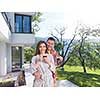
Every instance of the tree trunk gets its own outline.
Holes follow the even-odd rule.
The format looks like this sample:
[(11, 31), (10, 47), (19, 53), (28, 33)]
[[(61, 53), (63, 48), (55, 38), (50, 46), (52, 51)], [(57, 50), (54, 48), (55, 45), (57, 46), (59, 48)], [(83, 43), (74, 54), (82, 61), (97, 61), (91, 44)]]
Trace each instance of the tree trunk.
[(64, 61), (63, 62), (59, 67), (62, 68), (60, 69), (64, 71), (64, 66), (69, 59), (71, 57), (69, 57)]
[(81, 63), (83, 68), (84, 73), (87, 73), (86, 68), (84, 63), (84, 59)]
[(84, 73), (87, 73), (85, 66), (83, 66)]

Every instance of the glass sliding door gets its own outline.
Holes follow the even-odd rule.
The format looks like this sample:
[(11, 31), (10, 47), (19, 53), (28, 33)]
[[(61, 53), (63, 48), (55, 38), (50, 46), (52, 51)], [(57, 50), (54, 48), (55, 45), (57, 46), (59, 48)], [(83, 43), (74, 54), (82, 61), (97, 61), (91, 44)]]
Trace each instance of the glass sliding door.
[(20, 70), (21, 67), (22, 69), (22, 47), (14, 46), (12, 48), (12, 70)]

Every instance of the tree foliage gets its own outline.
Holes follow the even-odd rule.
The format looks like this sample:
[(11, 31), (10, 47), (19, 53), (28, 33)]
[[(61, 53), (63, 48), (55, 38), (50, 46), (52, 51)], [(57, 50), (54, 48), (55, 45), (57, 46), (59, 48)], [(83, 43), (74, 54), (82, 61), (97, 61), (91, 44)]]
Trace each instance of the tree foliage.
[(34, 12), (34, 15), (32, 17), (32, 23), (33, 21), (32, 26), (32, 30), (34, 34), (40, 30), (39, 23), (42, 22), (42, 17), (41, 19), (42, 13), (40, 12)]
[(25, 62), (30, 61), (31, 61), (32, 58), (34, 54), (35, 50), (34, 48), (28, 47), (29, 48), (24, 48), (24, 52)]
[[(81, 54), (83, 58), (84, 56), (84, 66), (90, 68), (91, 70), (95, 69), (93, 70), (98, 69), (100, 69), (100, 45), (97, 43), (95, 43), (87, 41), (87, 42), (84, 43), (84, 49), (81, 50)], [(76, 49), (77, 50), (73, 50), (75, 51), (71, 54), (70, 53), (70, 58), (67, 62), (66, 64), (73, 66), (82, 66), (82, 64), (79, 57), (80, 57), (78, 53), (79, 51), (78, 52), (79, 44), (77, 43), (73, 45), (75, 45), (77, 44), (78, 45)], [(84, 69), (83, 70), (84, 72)]]

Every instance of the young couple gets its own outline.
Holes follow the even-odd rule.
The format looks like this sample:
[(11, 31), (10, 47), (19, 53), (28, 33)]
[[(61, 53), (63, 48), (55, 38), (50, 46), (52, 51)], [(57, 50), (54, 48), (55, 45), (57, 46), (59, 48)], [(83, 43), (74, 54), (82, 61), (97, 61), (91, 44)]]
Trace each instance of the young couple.
[[(56, 69), (57, 63), (57, 59), (58, 55), (56, 51), (54, 49), (55, 39), (51, 37), (49, 37), (47, 41), (47, 43), (44, 41), (39, 41), (37, 45), (36, 50), (35, 56), (33, 56), (32, 61), (31, 67), (32, 73), (35, 77), (35, 79), (33, 83), (33, 86), (36, 87), (51, 87), (55, 86), (55, 76), (54, 74)], [(61, 61), (63, 60), (62, 57), (59, 56), (59, 60)]]

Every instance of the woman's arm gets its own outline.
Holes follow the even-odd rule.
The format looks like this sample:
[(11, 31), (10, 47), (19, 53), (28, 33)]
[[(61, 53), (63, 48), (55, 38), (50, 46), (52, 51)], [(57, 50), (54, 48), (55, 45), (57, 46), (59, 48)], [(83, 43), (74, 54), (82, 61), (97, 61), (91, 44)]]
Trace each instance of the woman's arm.
[(34, 57), (36, 56), (32, 57), (31, 63), (32, 61), (31, 66), (31, 73), (33, 74), (37, 71), (35, 65), (36, 57)]
[(49, 66), (50, 70), (55, 71), (55, 67), (54, 60), (53, 56), (50, 54), (47, 55), (49, 56), (46, 56), (43, 58), (46, 64), (47, 63)]
[(37, 62), (36, 64), (36, 57), (35, 55), (32, 59), (31, 68), (32, 75), (34, 75), (36, 79), (39, 79), (41, 75), (40, 71), (38, 69), (39, 65), (40, 67), (40, 62)]
[(54, 73), (56, 68), (54, 61), (54, 59), (52, 55), (50, 55), (50, 60), (51, 64), (50, 68)]

